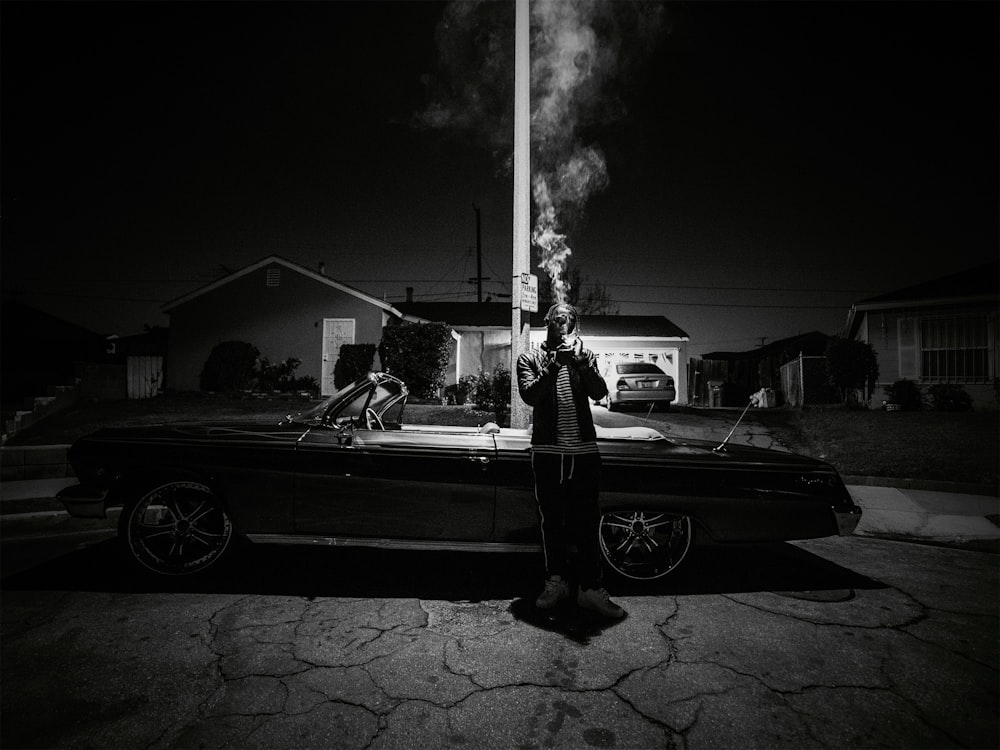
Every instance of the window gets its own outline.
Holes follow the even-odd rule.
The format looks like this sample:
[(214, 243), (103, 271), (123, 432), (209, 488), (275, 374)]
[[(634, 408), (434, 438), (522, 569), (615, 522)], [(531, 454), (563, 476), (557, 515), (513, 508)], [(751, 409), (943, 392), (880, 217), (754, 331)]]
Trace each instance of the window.
[(656, 374), (660, 375), (664, 374), (662, 370), (654, 364), (641, 362), (632, 364), (620, 364), (616, 366), (616, 370), (617, 374), (631, 375), (638, 374)]
[(920, 321), (920, 339), (921, 373), (923, 379), (933, 382), (986, 382), (989, 378), (989, 321), (985, 315), (939, 318), (927, 318)]

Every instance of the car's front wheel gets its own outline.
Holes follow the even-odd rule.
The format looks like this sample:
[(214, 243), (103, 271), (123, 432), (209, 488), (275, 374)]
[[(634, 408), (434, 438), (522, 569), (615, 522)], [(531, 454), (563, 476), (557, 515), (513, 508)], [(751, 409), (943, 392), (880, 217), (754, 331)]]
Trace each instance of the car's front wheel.
[(677, 568), (687, 555), (692, 541), (692, 523), (688, 516), (646, 511), (621, 510), (602, 514), (599, 532), (601, 549), (606, 561), (615, 572), (624, 577), (639, 580), (650, 580), (662, 577)]
[(181, 575), (201, 572), (221, 559), (229, 547), (233, 536), (232, 524), (221, 504), (209, 487), (196, 481), (176, 480), (156, 485), (126, 505), (120, 517), (120, 536), (131, 559), (152, 572), (163, 575)]

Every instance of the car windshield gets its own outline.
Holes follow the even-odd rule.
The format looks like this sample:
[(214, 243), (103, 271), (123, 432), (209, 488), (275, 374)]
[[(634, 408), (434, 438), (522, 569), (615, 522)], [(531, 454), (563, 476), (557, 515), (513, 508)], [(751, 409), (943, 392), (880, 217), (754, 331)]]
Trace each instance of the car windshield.
[(655, 365), (650, 363), (641, 362), (637, 363), (620, 364), (616, 366), (616, 372), (620, 375), (651, 374), (664, 375), (665, 373)]
[(362, 416), (366, 408), (372, 408), (380, 417), (391, 406), (399, 404), (400, 417), (407, 391), (402, 382), (390, 376), (380, 375), (370, 375), (345, 387), (307, 411), (288, 416), (288, 421), (310, 424), (333, 424), (342, 419)]

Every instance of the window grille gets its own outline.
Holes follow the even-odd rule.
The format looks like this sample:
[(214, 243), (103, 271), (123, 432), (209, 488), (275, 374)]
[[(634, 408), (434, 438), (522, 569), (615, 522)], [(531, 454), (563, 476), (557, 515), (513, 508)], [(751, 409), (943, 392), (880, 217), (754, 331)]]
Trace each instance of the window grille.
[(989, 321), (985, 315), (973, 316), (922, 319), (920, 328), (921, 376), (927, 382), (987, 382), (989, 378)]
[(280, 286), (280, 268), (269, 268), (266, 272), (266, 287), (276, 287)]

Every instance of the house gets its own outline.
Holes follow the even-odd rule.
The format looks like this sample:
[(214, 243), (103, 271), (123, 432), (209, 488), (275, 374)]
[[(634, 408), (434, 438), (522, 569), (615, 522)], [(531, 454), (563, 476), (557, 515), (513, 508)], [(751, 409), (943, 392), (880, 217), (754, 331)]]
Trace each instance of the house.
[[(923, 386), (944, 383), (962, 386), (970, 396), (975, 407), (997, 408), (998, 356), (998, 304), (1000, 285), (1000, 263), (992, 262), (982, 266), (857, 302), (850, 310), (845, 328), (847, 337), (870, 343), (878, 356), (880, 389), (901, 379), (911, 380)], [(881, 403), (886, 394), (877, 391), (873, 397), (873, 403)]]
[(802, 355), (809, 357), (820, 357), (824, 355), (829, 336), (818, 331), (814, 331), (774, 341), (755, 349), (742, 352), (712, 352), (704, 354), (700, 360), (696, 360), (691, 375), (691, 389), (695, 404), (709, 406), (745, 406), (750, 395), (764, 388), (778, 391), (783, 388), (779, 371), (783, 364)]
[(50, 388), (58, 386), (75, 386), (80, 377), (82, 368), (103, 365), (110, 361), (108, 353), (109, 345), (105, 336), (18, 302), (4, 302), (0, 311), (0, 361), (3, 367), (0, 385), (4, 406), (16, 404), (18, 409), (24, 400), (37, 396), (46, 396)]
[[(687, 403), (687, 350), (689, 336), (664, 316), (610, 315), (582, 315), (579, 324), (580, 335), (600, 360), (602, 372), (610, 364), (625, 361), (647, 361), (655, 363), (674, 378), (677, 389), (677, 403)], [(455, 351), (449, 366), (448, 384), (456, 382), (460, 377), (491, 371), (498, 363), (509, 367), (511, 354), (511, 303), (435, 303), (413, 302), (409, 301), (395, 305), (407, 320), (418, 322), (443, 322), (448, 324), (457, 336)], [(531, 346), (539, 346), (547, 335), (542, 311), (531, 315), (529, 339)]]
[(261, 355), (276, 363), (294, 357), (301, 361), (296, 377), (313, 376), (320, 384), (323, 395), (334, 393), (334, 369), (340, 346), (345, 343), (380, 343), (384, 325), (402, 316), (391, 305), (326, 276), (322, 265), (315, 271), (273, 254), (166, 304), (163, 309), (170, 317), (167, 378), (171, 390), (199, 390), (201, 371), (213, 348), (220, 343), (232, 340), (246, 341), (259, 349)]

